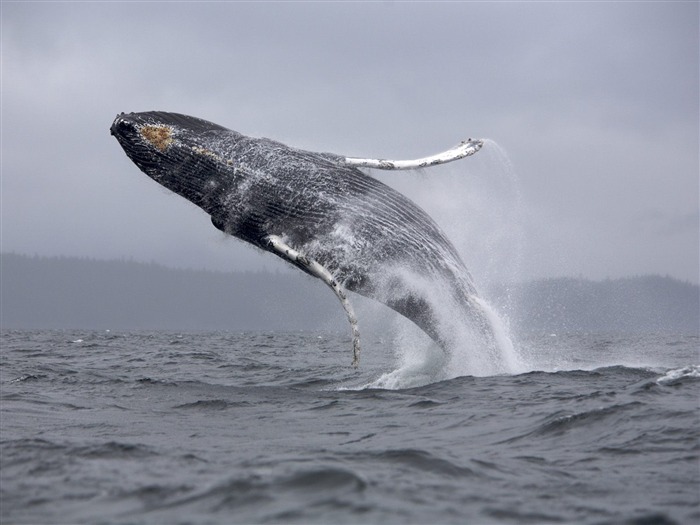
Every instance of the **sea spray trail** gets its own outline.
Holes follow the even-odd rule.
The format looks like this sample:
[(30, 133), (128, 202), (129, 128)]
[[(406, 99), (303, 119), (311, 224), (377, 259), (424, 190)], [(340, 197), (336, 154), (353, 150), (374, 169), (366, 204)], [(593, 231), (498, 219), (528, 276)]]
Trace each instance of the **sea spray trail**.
[(479, 239), (470, 239), (472, 245), (458, 242), (458, 248), (462, 251), (474, 250), (475, 246), (482, 247), (482, 254), (475, 257), (473, 273), (479, 280), (482, 297), (491, 304), (489, 293), (492, 286), (506, 286), (508, 292), (498, 313), (505, 331), (509, 333), (512, 325), (510, 317), (518, 317), (518, 297), (513, 293), (510, 285), (521, 281), (523, 258), (527, 240), (524, 228), (526, 210), (522, 194), (519, 176), (505, 149), (492, 139), (486, 139), (483, 157), (479, 159), (480, 163), (475, 166), (476, 190), (469, 188), (472, 198), (472, 204), (479, 202), (478, 213), (473, 213), (467, 208), (461, 220), (465, 222), (472, 220), (480, 224), (475, 233), (483, 236)]
[(526, 239), (523, 223), (526, 212), (519, 177), (505, 149), (493, 140), (486, 139), (481, 152), (468, 163), (443, 166), (438, 174), (420, 176), (420, 184), (402, 188), (427, 209), (445, 231), (467, 263), (482, 295), (487, 292), (490, 284), (505, 284), (521, 280), (522, 260)]

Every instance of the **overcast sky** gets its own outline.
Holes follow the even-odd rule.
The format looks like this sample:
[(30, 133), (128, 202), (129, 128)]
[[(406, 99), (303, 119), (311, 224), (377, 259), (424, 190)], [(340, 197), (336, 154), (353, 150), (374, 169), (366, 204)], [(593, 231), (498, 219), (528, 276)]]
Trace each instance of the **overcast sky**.
[(375, 174), (429, 211), (458, 247), (477, 281), (572, 275), (598, 279), (659, 272), (698, 283), (699, 261), (699, 15), (697, 2), (483, 3), (110, 3), (2, 2), (2, 252), (47, 255), (68, 255), (153, 261), (171, 266), (223, 270), (282, 269), (283, 263), (215, 230), (203, 212), (149, 180), (127, 158), (107, 129), (118, 112), (166, 110), (199, 116), (249, 135), (270, 137), (300, 148), (359, 156), (413, 158), (441, 151), (470, 136), (492, 139), (477, 156), (433, 170)]

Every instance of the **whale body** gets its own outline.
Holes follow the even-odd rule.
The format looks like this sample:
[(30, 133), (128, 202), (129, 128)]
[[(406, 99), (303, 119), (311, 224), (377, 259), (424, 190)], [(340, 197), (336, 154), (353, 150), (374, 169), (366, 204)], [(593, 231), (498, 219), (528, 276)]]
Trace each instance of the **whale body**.
[[(208, 214), (215, 228), (273, 254), (331, 286), (343, 304), (353, 327), (355, 364), (359, 353), (359, 330), (345, 290), (379, 301), (412, 321), (445, 350), (455, 343), (449, 327), (441, 326), (438, 302), (448, 302), (455, 310), (454, 315), (484, 335), (486, 344), (493, 345), (492, 330), (470, 275), (458, 252), (430, 216), (405, 196), (356, 167), (363, 164), (341, 155), (303, 151), (266, 138), (252, 138), (204, 120), (175, 113), (147, 112), (117, 115), (110, 129), (130, 159), (150, 178), (198, 206)], [(377, 160), (376, 165), (395, 169), (397, 163)], [(470, 140), (468, 154), (478, 150), (480, 142)], [(433, 290), (440, 290), (437, 302)], [(430, 165), (438, 160), (415, 165)]]

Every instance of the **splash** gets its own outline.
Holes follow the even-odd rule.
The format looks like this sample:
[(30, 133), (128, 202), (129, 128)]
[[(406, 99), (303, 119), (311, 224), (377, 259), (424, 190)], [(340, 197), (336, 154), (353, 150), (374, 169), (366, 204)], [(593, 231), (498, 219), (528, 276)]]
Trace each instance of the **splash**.
[[(443, 227), (472, 271), (480, 297), (471, 297), (468, 306), (487, 321), (494, 338), (485, 338), (480, 330), (470, 320), (475, 313), (455, 301), (450, 293), (426, 276), (414, 276), (413, 284), (429, 302), (438, 319), (439, 331), (452, 335), (448, 351), (440, 348), (411, 323), (399, 318), (394, 321), (393, 345), (398, 368), (381, 376), (365, 387), (394, 389), (414, 387), (462, 376), (485, 376), (522, 373), (529, 369), (510, 332), (510, 317), (517, 312), (517, 295), (508, 292), (497, 310), (489, 296), (491, 285), (519, 281), (524, 234), (521, 229), (522, 201), (517, 175), (505, 151), (492, 140), (486, 140), (482, 154), (488, 153), (479, 163), (449, 167), (440, 175), (420, 176), (420, 188), (403, 185), (402, 190), (422, 205)], [(430, 196), (425, 195), (426, 186), (430, 188)]]
[(489, 322), (490, 326), (495, 338), (496, 346), (498, 352), (494, 357), (494, 361), (497, 367), (497, 373), (506, 373), (510, 374), (519, 373), (525, 370), (524, 364), (512, 341), (511, 335), (507, 325), (495, 309), (487, 302), (483, 299), (475, 298)]
[(464, 376), (489, 376), (521, 373), (528, 370), (512, 341), (508, 328), (496, 310), (484, 299), (476, 299), (477, 304), (488, 321), (494, 336), (493, 340), (484, 338), (483, 333), (469, 322), (461, 315), (455, 315), (460, 309), (446, 303), (444, 308), (438, 310), (440, 314), (441, 331), (448, 325), (454, 340), (448, 349), (441, 348), (412, 323), (400, 318), (395, 318), (393, 344), (398, 368), (361, 387), (372, 388), (397, 389), (411, 388)]

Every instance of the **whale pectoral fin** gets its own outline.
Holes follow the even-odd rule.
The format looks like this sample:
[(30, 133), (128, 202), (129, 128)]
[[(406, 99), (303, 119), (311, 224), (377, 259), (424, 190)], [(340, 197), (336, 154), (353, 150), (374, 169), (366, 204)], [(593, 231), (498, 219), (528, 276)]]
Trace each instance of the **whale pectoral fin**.
[(369, 159), (348, 157), (344, 158), (344, 163), (349, 166), (364, 167), (389, 170), (406, 170), (423, 168), (454, 161), (474, 154), (480, 150), (483, 145), (483, 140), (473, 139), (469, 138), (458, 145), (446, 151), (427, 157), (411, 160), (401, 160)]
[(301, 267), (310, 274), (320, 279), (332, 289), (340, 301), (345, 311), (351, 326), (353, 341), (353, 357), (352, 366), (358, 366), (360, 353), (360, 337), (357, 319), (355, 315), (354, 310), (348, 299), (345, 291), (341, 285), (336, 281), (328, 270), (316, 261), (303, 255), (288, 245), (278, 236), (271, 235), (265, 238), (267, 244), (274, 252), (296, 265)]

